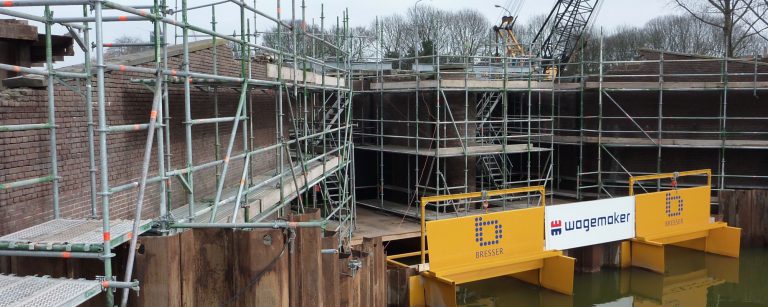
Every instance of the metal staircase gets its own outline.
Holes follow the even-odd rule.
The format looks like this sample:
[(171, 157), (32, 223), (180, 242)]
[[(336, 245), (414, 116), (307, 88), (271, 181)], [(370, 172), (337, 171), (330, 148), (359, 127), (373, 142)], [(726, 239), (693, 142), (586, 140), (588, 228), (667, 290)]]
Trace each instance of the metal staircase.
[[(485, 92), (481, 96), (476, 108), (476, 119), (479, 123), (476, 132), (478, 143), (487, 145), (502, 144), (503, 130), (497, 123), (489, 122), (493, 117), (493, 112), (502, 100), (502, 94), (498, 92)], [(478, 156), (476, 161), (479, 171), (478, 180), (496, 189), (500, 189), (505, 187), (504, 168), (504, 155), (490, 154)]]

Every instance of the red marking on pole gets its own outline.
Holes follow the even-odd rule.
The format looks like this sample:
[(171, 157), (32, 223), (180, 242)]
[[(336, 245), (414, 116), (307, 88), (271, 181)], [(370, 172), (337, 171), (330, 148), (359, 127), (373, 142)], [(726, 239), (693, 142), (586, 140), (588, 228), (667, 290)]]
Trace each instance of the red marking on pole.
[(150, 117), (152, 120), (156, 119), (157, 115), (157, 111), (156, 110), (152, 110), (150, 113)]
[(146, 14), (148, 13), (144, 10), (139, 10), (139, 15), (144, 16), (148, 15)]
[(126, 72), (126, 68), (125, 65), (119, 65), (119, 70), (124, 72), (125, 70)]
[(193, 81), (194, 80), (190, 77), (188, 82), (191, 84)]
[(126, 16), (119, 16), (118, 19), (120, 21), (127, 21), (128, 19), (128, 17)]
[(240, 181), (240, 185), (244, 185), (245, 184), (245, 180), (241, 179)]
[(5, 7), (9, 7), (13, 6), (13, 1), (3, 1), (3, 6)]
[(22, 69), (18, 66), (14, 66), (13, 68), (14, 72), (20, 72), (21, 70)]
[(277, 8), (277, 13), (280, 14), (283, 12), (283, 9), (280, 7)]
[(287, 224), (289, 228), (296, 228), (298, 226), (297, 222), (288, 222)]
[(113, 43), (104, 43), (104, 45), (102, 46), (107, 47), (112, 47), (113, 45)]
[(227, 163), (229, 162), (229, 156), (225, 156), (223, 160), (226, 164)]
[(134, 126), (134, 130), (140, 130), (140, 125), (139, 124), (135, 124)]
[(103, 288), (109, 288), (109, 281), (102, 281), (101, 285), (102, 285)]
[(110, 232), (103, 232), (103, 240), (106, 241), (110, 241), (111, 239), (111, 237)]
[(316, 192), (320, 192), (320, 185), (315, 185), (315, 190)]
[(132, 232), (128, 232), (126, 235), (126, 237), (128, 240), (132, 239), (133, 235)]
[(172, 76), (176, 76), (177, 72), (174, 68), (173, 70), (172, 68), (171, 73)]
[(62, 258), (71, 258), (71, 252), (62, 252), (61, 255)]

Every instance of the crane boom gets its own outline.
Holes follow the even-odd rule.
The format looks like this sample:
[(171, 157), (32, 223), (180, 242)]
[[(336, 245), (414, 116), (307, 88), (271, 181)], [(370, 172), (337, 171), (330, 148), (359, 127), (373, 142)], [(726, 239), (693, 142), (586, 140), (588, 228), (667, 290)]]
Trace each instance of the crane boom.
[(537, 56), (546, 59), (551, 59), (563, 63), (568, 63), (576, 48), (578, 42), (587, 29), (599, 3), (601, 0), (558, 0), (532, 42)]

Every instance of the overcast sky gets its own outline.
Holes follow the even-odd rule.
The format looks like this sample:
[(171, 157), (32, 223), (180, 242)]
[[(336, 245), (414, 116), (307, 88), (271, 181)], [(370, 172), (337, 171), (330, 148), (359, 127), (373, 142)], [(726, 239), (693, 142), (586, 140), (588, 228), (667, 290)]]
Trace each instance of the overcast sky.
[[(376, 17), (404, 12), (415, 4), (417, 0), (329, 0), (321, 1), (307, 0), (306, 14), (308, 22), (319, 22), (321, 2), (325, 4), (326, 25), (335, 24), (336, 16), (340, 16), (344, 9), (349, 9), (352, 26), (369, 25)], [(594, 25), (609, 28), (620, 25), (631, 25), (640, 26), (654, 17), (667, 14), (680, 13), (666, 0), (604, 0)], [(493, 23), (497, 23), (502, 12), (501, 8), (494, 8), (496, 4), (506, 6), (512, 11), (519, 6), (519, 18), (524, 21), (532, 16), (549, 13), (556, 0), (421, 0), (417, 5), (429, 5), (448, 10), (454, 10), (464, 8), (474, 8), (480, 10)], [(117, 23), (107, 23), (105, 27), (105, 41), (110, 42), (121, 35), (136, 36), (148, 39), (153, 26), (147, 22), (121, 22)], [(239, 10), (233, 3), (216, 6), (217, 31), (229, 34), (239, 29)], [(205, 8), (190, 12), (190, 22), (210, 29), (211, 9)], [(256, 8), (272, 16), (276, 15), (276, 0), (257, 0)], [(54, 16), (78, 16), (82, 14), (82, 9), (77, 7), (54, 7)], [(283, 18), (290, 19), (291, 9), (291, 0), (282, 0)], [(260, 31), (274, 24), (263, 18), (257, 18), (257, 26)], [(141, 1), (117, 0), (118, 3), (129, 5), (149, 4), (153, 1), (145, 0)], [(213, 1), (214, 0), (188, 0), (188, 6), (192, 7)], [(68, 65), (81, 62), (82, 56), (68, 57), (64, 64)], [(19, 8), (24, 12), (42, 15), (42, 10), (37, 8)], [(297, 18), (301, 18), (301, 0), (296, 0), (297, 10)], [(58, 27), (54, 29), (54, 34), (63, 34), (67, 31)], [(104, 16), (119, 15), (118, 11), (107, 11)], [(168, 0), (172, 7), (179, 0)]]

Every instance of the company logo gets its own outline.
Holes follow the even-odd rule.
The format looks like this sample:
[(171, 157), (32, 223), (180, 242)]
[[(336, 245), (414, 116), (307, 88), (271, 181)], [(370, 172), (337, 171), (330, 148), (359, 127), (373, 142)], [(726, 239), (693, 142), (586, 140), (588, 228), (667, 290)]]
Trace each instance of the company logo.
[(581, 230), (588, 232), (593, 229), (597, 230), (602, 227), (609, 226), (616, 224), (621, 224), (630, 222), (630, 217), (631, 213), (621, 213), (615, 212), (611, 215), (571, 220), (554, 220), (550, 222), (550, 232), (552, 236), (560, 235), (572, 231)]
[[(481, 247), (499, 244), (500, 238), (501, 240), (503, 236), (502, 231), (502, 226), (498, 220), (483, 221), (483, 217), (475, 217), (475, 240)], [(493, 226), (493, 236), (484, 237), (484, 233), (490, 233), (485, 231), (486, 226)]]
[(551, 222), (550, 223), (551, 231), (551, 235), (556, 236), (556, 235), (560, 235), (562, 232), (562, 220), (555, 220)]
[(665, 222), (665, 226), (671, 226), (678, 225), (683, 223), (682, 213), (684, 209), (684, 202), (681, 195), (674, 193), (677, 195), (672, 195), (672, 192), (666, 193), (665, 212), (668, 218)]
[[(483, 220), (483, 217), (476, 217), (474, 226), (475, 234), (475, 241), (479, 246), (484, 248), (495, 245), (499, 245), (503, 237), (503, 228), (499, 220)], [(492, 248), (484, 250), (475, 251), (475, 258), (477, 259), (501, 255), (503, 254), (503, 248)], [(491, 229), (493, 230), (493, 234), (491, 236)]]

